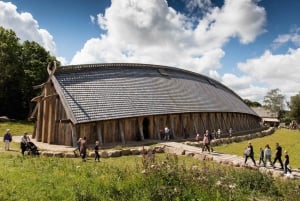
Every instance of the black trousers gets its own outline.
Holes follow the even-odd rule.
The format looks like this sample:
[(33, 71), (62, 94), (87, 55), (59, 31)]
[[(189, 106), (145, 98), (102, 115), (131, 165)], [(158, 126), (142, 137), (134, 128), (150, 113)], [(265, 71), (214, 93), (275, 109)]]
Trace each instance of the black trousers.
[(283, 163), (281, 159), (281, 156), (275, 156), (273, 163), (274, 168), (275, 166), (275, 162), (278, 160), (281, 166), (281, 169), (283, 169)]

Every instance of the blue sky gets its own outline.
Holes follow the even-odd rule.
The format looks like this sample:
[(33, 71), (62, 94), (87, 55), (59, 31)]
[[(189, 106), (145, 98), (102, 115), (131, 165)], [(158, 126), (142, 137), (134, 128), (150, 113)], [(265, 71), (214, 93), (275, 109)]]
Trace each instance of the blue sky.
[(300, 45), (300, 1), (296, 0), (224, 0), (111, 0), (18, 0), (0, 1), (0, 26), (9, 29), (13, 29), (21, 40), (30, 40), (38, 42), (60, 60), (64, 65), (86, 63), (125, 62), (149, 63), (172, 66), (189, 70), (207, 75), (221, 82), (232, 89), (243, 98), (261, 102), (268, 91), (278, 87), (288, 102), (289, 97), (300, 92)]

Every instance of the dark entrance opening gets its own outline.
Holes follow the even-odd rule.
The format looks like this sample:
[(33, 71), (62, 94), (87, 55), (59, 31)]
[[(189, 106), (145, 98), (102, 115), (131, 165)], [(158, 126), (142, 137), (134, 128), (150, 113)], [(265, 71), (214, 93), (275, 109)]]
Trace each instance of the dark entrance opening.
[(149, 139), (149, 122), (148, 118), (144, 118), (143, 123), (143, 129), (144, 139)]

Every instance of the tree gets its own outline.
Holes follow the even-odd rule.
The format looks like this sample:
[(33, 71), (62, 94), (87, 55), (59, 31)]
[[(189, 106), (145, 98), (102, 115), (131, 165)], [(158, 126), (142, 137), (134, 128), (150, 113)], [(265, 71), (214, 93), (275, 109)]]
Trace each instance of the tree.
[(31, 112), (31, 108), (32, 102), (31, 104), (31, 99), (39, 94), (40, 92), (36, 90), (33, 90), (32, 86), (38, 85), (46, 81), (48, 77), (47, 67), (48, 63), (52, 62), (56, 60), (54, 56), (53, 58), (48, 51), (47, 51), (37, 43), (35, 42), (25, 41), (22, 46), (21, 59), (22, 57), (22, 64), (24, 72), (23, 87), (24, 109), (29, 112)]
[(51, 56), (49, 52), (47, 51), (37, 43), (26, 41), (22, 44), (19, 41), (19, 39), (16, 35), (13, 30), (7, 30), (0, 26), (0, 115), (5, 115), (11, 118), (22, 119), (26, 118), (30, 111), (30, 100), (37, 95), (38, 91), (34, 91), (32, 86), (40, 84), (46, 81), (48, 77), (47, 68), (48, 63), (56, 60), (56, 58)]
[(17, 37), (15, 33), (11, 30), (7, 30), (0, 26), (0, 88), (0, 114), (6, 115), (10, 117), (19, 117), (19, 114), (23, 112), (22, 107), (22, 80), (24, 73), (22, 67), (20, 63), (20, 56), (21, 46)]
[(297, 120), (298, 124), (300, 121), (300, 91), (297, 95), (293, 96), (291, 96), (289, 105), (290, 107), (290, 117), (293, 119)]
[(261, 107), (262, 105), (258, 102), (255, 101), (253, 102), (247, 99), (245, 99), (243, 100), (245, 104), (246, 104), (250, 107)]
[(277, 88), (278, 89), (273, 89), (267, 93), (268, 94), (264, 97), (263, 104), (264, 102), (263, 106), (268, 109), (272, 111), (273, 112), (277, 112), (279, 114), (280, 111), (283, 110), (284, 106), (284, 99), (285, 99), (284, 95), (280, 94), (280, 90)]

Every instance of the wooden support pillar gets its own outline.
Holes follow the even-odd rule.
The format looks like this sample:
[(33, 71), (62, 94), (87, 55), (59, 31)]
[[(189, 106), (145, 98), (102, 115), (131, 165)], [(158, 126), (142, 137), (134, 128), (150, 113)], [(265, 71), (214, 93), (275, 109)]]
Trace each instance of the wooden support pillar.
[(159, 123), (157, 119), (157, 116), (154, 116), (155, 129), (157, 134), (157, 139), (160, 139), (160, 132)]
[(123, 144), (125, 144), (124, 130), (123, 125), (123, 121), (121, 120), (117, 121), (119, 122), (119, 130), (122, 143)]
[(174, 127), (174, 120), (173, 122), (172, 117), (173, 116), (169, 115), (169, 121), (172, 133), (174, 138), (176, 137), (176, 135)]
[(101, 122), (98, 122), (97, 125), (97, 135), (99, 142), (99, 143), (102, 147), (103, 143), (102, 132), (101, 126)]
[(77, 137), (76, 126), (70, 123), (71, 129), (72, 141), (73, 147), (77, 147), (77, 143), (78, 139)]
[(141, 140), (142, 141), (144, 141), (143, 124), (143, 121), (144, 117), (138, 117), (138, 120), (139, 132)]
[(36, 141), (40, 142), (41, 141), (42, 129), (42, 124), (43, 120), (42, 122), (43, 114), (43, 101), (38, 101), (40, 102), (37, 102), (38, 111), (37, 118), (37, 123), (36, 121), (37, 126), (35, 137)]
[(197, 114), (194, 114), (196, 113), (192, 114), (192, 118), (194, 129), (194, 131), (197, 135), (198, 132), (196, 120), (195, 115)]
[(49, 98), (49, 113), (48, 130), (48, 134), (47, 138), (48, 136), (47, 142), (51, 144), (55, 143), (54, 142), (54, 133), (55, 117), (55, 99), (51, 98)]
[[(49, 127), (48, 129), (49, 115), (49, 105), (48, 101), (50, 100), (45, 99), (43, 104), (43, 114), (42, 131), (42, 142), (47, 143), (48, 137)], [(47, 83), (46, 85), (45, 83), (44, 93), (44, 97), (48, 96), (49, 94), (50, 89), (49, 88), (49, 83)]]

